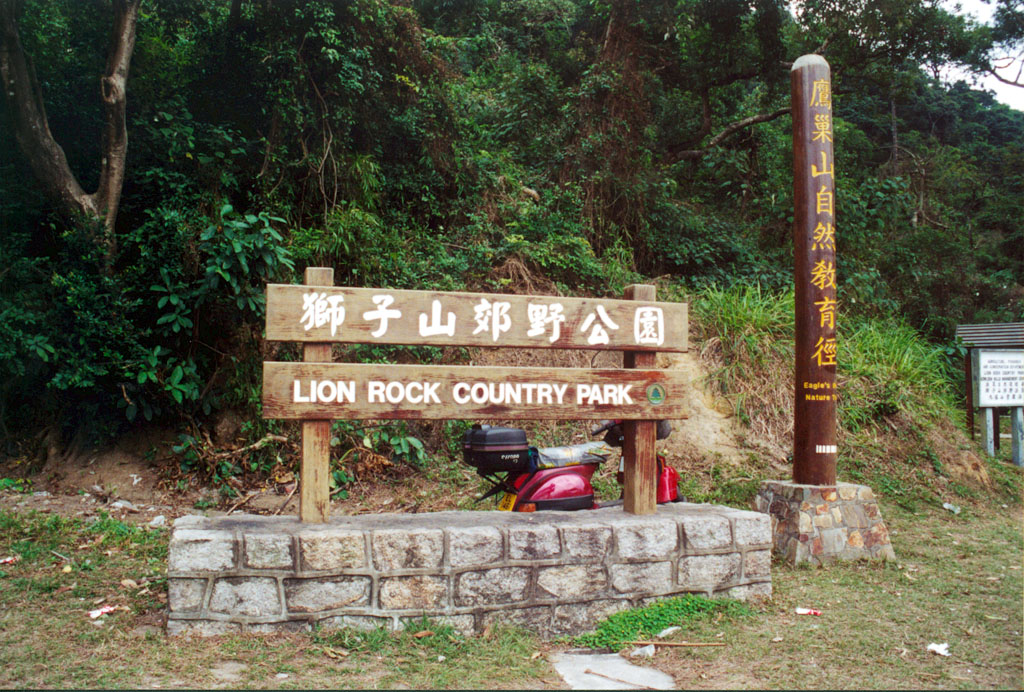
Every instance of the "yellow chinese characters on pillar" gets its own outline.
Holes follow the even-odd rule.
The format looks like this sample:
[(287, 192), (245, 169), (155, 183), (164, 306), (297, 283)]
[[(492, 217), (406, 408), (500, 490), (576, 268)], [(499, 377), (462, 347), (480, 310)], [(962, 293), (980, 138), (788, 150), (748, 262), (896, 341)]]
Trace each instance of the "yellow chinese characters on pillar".
[(833, 262), (826, 262), (822, 260), (817, 262), (812, 270), (812, 274), (811, 283), (822, 290), (830, 287), (835, 289), (836, 285), (836, 276), (835, 267)]
[(825, 79), (815, 80), (812, 84), (812, 91), (810, 103), (810, 107), (822, 107), (831, 109), (831, 89), (829, 80)]
[(814, 132), (812, 136), (812, 141), (816, 141), (824, 143), (833, 141), (832, 132), (832, 121), (830, 113), (816, 113), (814, 116)]
[(814, 230), (813, 235), (812, 250), (835, 250), (835, 241), (833, 224), (830, 222), (819, 222)]
[(827, 156), (825, 151), (820, 152), (822, 166), (820, 169), (814, 164), (811, 165), (811, 171), (812, 177), (828, 176), (834, 178), (834, 166), (830, 166), (827, 160)]
[(820, 336), (815, 346), (815, 351), (812, 358), (819, 367), (822, 366), (836, 365), (837, 343), (835, 338), (824, 339)]
[(826, 296), (820, 301), (813, 303), (818, 306), (820, 319), (820, 327), (834, 329), (835, 327), (835, 312), (838, 301)]
[(834, 195), (823, 184), (820, 189), (816, 194), (816, 214), (823, 214), (834, 215)]

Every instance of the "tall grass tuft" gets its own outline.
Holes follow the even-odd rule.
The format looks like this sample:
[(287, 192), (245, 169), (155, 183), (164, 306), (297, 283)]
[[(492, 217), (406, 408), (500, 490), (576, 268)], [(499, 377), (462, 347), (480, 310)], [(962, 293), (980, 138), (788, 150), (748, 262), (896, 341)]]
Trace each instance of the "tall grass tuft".
[(759, 285), (726, 288), (709, 287), (694, 297), (691, 305), (699, 337), (703, 343), (701, 355), (712, 367), (709, 378), (723, 393), (732, 397), (738, 417), (757, 433), (777, 445), (783, 445), (785, 436), (792, 430), (792, 373), (794, 321), (794, 296), (791, 290), (778, 293), (763, 290)]
[(840, 332), (838, 366), (841, 395), (839, 410), (840, 423), (849, 433), (855, 433), (887, 417), (902, 413), (920, 424), (943, 417), (954, 418), (956, 409), (951, 375), (943, 348), (927, 343), (911, 326), (899, 321), (871, 321), (861, 320)]

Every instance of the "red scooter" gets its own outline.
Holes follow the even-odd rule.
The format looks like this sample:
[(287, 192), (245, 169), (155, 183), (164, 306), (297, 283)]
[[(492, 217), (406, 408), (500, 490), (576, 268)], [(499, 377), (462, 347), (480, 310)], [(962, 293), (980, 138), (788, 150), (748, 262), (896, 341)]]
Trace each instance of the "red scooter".
[[(465, 433), (463, 440), (463, 458), (467, 464), (476, 468), (478, 474), (490, 482), (492, 487), (476, 501), (499, 495), (498, 510), (532, 512), (536, 511), (592, 509), (597, 507), (590, 479), (599, 466), (613, 453), (612, 447), (621, 447), (623, 440), (621, 421), (601, 421), (591, 432), (592, 436), (606, 431), (603, 441), (537, 449), (528, 445), (525, 431), (520, 429), (477, 425)], [(657, 503), (678, 501), (678, 473), (658, 454)], [(657, 429), (657, 439), (667, 438), (672, 431), (668, 421), (659, 421)], [(622, 483), (622, 463), (617, 479)]]

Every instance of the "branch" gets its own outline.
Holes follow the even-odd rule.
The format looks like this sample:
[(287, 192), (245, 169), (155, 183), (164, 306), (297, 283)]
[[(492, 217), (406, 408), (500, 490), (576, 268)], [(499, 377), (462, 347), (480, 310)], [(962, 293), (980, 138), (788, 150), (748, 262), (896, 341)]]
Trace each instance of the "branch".
[(96, 210), (92, 200), (81, 187), (70, 168), (63, 150), (53, 137), (49, 127), (41, 90), (33, 66), (23, 50), (17, 28), (17, 18), (23, 8), (18, 0), (0, 0), (0, 79), (10, 115), (16, 141), (30, 168), (43, 187), (47, 195), (60, 201), (66, 210), (74, 213), (95, 216)]
[(999, 81), (1006, 84), (1019, 87), (1024, 88), (1024, 82), (1020, 81), (1021, 71), (1018, 71), (1018, 75), (1017, 80), (1013, 80), (1005, 78), (999, 75), (993, 68), (990, 67), (985, 70)]
[(102, 145), (102, 156), (98, 190), (94, 193), (95, 206), (103, 217), (107, 264), (111, 264), (116, 251), (115, 222), (125, 175), (125, 165), (127, 153), (126, 102), (126, 89), (129, 67), (134, 47), (140, 0), (113, 0), (114, 19), (105, 74), (101, 79), (101, 93), (104, 106), (105, 121)]
[(114, 16), (106, 69), (101, 79), (101, 94), (104, 106), (105, 126), (103, 131), (99, 183), (96, 193), (87, 194), (70, 168), (65, 153), (50, 131), (41, 89), (36, 73), (20, 41), (17, 24), (22, 8), (21, 0), (0, 0), (0, 79), (19, 149), (46, 193), (60, 202), (67, 216), (82, 215), (103, 223), (103, 237), (99, 240), (104, 246), (108, 271), (117, 250), (113, 229), (124, 180), (127, 149), (126, 108), (126, 88), (129, 64), (134, 47), (140, 0), (113, 0)]
[(731, 135), (740, 130), (758, 123), (770, 121), (789, 113), (791, 108), (784, 108), (770, 113), (763, 113), (730, 123), (721, 132), (711, 139), (705, 147), (698, 149), (681, 150), (673, 153), (674, 161), (698, 159)]

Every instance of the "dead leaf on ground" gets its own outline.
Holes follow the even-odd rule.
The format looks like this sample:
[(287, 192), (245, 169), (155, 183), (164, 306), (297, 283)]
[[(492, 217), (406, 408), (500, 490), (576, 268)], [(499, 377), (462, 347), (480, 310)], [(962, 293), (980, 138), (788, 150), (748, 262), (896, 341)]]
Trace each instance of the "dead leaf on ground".
[(429, 636), (434, 636), (435, 632), (431, 630), (422, 630), (415, 633), (412, 637), (419, 639)]
[(139, 589), (139, 584), (133, 580), (128, 578), (120, 580), (120, 585), (128, 589)]

